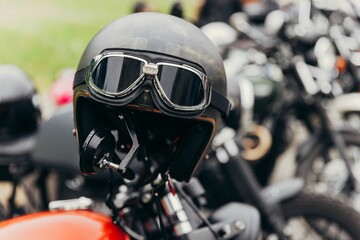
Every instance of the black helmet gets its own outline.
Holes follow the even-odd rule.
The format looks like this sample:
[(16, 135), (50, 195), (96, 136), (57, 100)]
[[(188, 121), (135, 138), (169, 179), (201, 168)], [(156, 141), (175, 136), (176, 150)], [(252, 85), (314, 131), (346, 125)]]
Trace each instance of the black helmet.
[(139, 160), (150, 159), (152, 164), (157, 165), (151, 175), (168, 172), (174, 178), (180, 181), (188, 181), (199, 162), (203, 158), (216, 130), (221, 114), (227, 115), (230, 104), (226, 97), (226, 80), (222, 60), (216, 48), (204, 34), (194, 25), (179, 18), (159, 13), (136, 13), (121, 18), (111, 23), (96, 34), (85, 50), (79, 64), (74, 83), (74, 111), (76, 136), (80, 149), (80, 166), (83, 174), (91, 174), (102, 168), (98, 161), (115, 148), (115, 153), (112, 162), (120, 163), (119, 155), (125, 153), (125, 158), (121, 162), (118, 169), (125, 173), (136, 152)]
[(32, 80), (21, 68), (15, 65), (0, 65), (0, 141), (0, 145), (2, 146), (12, 141), (35, 133), (38, 127), (40, 118), (39, 99)]

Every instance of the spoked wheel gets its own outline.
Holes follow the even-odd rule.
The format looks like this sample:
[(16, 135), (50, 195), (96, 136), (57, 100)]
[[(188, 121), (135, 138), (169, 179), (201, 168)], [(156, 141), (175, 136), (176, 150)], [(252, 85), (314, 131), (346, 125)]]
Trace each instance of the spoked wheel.
[(291, 240), (320, 240), (324, 239), (335, 240), (339, 240), (360, 239), (360, 214), (348, 205), (325, 195), (311, 194), (302, 194), (285, 202), (281, 206), (286, 219), (287, 219), (287, 228), (286, 228)]
[[(314, 147), (309, 155), (305, 159), (305, 161), (299, 163), (297, 171), (297, 176), (302, 177), (306, 182), (306, 188), (308, 191), (326, 194), (343, 200), (349, 203), (356, 209), (360, 211), (360, 191), (354, 191), (349, 184), (349, 173), (344, 162), (335, 148), (328, 144), (322, 144)], [(347, 132), (342, 134), (347, 147), (346, 151), (351, 161), (352, 166), (351, 167), (353, 173), (360, 184), (360, 134)]]

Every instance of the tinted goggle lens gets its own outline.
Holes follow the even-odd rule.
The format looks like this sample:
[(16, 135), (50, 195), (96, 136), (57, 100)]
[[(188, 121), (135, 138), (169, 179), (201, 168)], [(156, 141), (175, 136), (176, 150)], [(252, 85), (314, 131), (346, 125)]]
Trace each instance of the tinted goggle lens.
[(100, 89), (112, 94), (120, 93), (129, 88), (131, 84), (135, 82), (142, 74), (142, 69), (145, 63), (136, 59), (125, 57), (110, 56), (101, 60), (93, 71), (91, 75), (92, 81), (95, 86)]
[(182, 106), (192, 106), (200, 104), (204, 99), (204, 87), (199, 75), (187, 69), (177, 67), (173, 66), (163, 65), (159, 65), (159, 70), (157, 76), (161, 86), (167, 98), (173, 103)]

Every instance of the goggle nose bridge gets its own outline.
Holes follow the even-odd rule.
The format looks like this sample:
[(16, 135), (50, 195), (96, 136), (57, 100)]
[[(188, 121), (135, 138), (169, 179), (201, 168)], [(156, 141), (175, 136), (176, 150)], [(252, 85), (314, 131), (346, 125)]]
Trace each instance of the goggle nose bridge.
[(145, 75), (154, 76), (156, 76), (158, 72), (158, 66), (156, 64), (152, 63), (147, 63), (143, 66), (142, 70)]

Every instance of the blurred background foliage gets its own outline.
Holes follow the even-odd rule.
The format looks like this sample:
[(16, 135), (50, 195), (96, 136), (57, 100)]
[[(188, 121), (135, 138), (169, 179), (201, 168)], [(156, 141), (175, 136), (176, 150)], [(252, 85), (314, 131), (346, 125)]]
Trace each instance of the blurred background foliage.
[[(51, 85), (56, 75), (61, 69), (68, 68), (76, 68), (82, 52), (95, 33), (108, 23), (124, 15), (131, 13), (137, 0), (19, 0), (0, 0), (0, 64), (16, 64), (23, 68), (34, 80), (37, 87), (40, 92), (48, 89)], [(168, 13), (174, 0), (143, 0), (143, 2), (150, 4), (153, 9), (160, 12)], [(184, 10), (185, 18), (190, 21), (196, 17), (195, 12), (195, 5), (198, 1), (190, 0), (182, 0)]]

